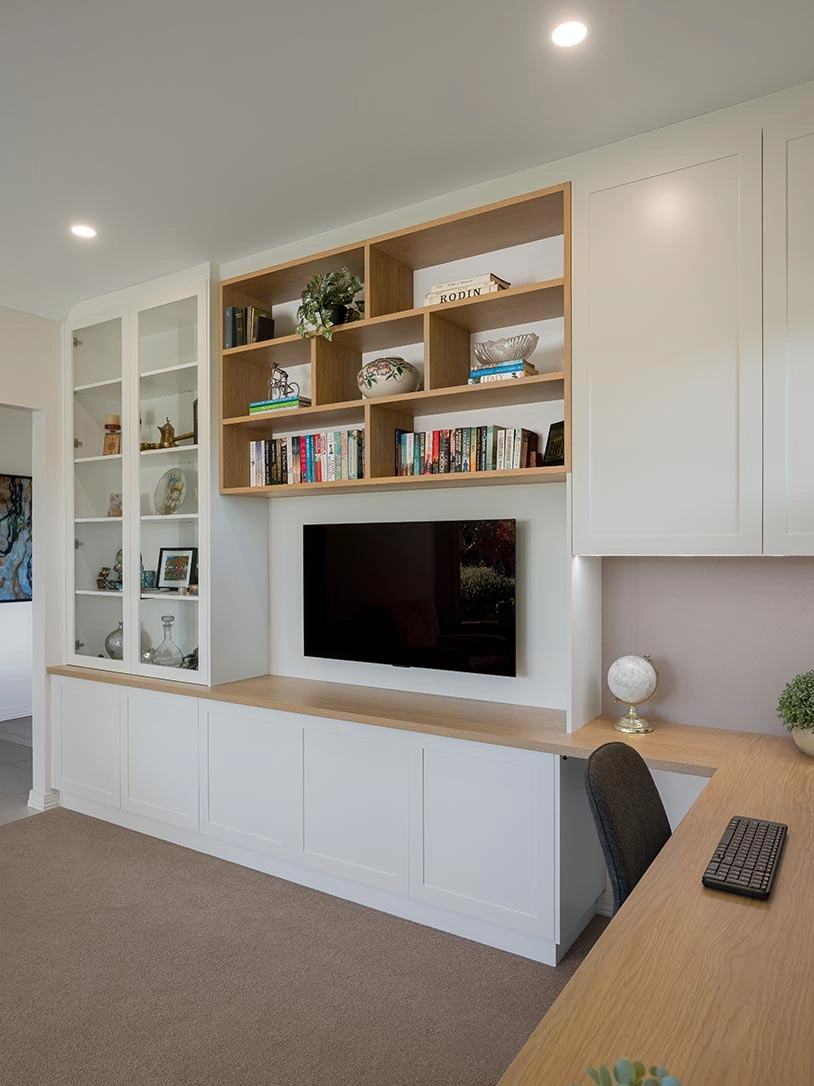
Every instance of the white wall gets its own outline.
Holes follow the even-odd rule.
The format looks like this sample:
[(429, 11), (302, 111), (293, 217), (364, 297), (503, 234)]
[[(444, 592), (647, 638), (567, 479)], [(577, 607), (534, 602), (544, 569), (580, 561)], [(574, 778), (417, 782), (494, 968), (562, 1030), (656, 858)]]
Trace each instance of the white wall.
[[(31, 714), (32, 667), (33, 663), (32, 618), (33, 606), (31, 602), (10, 602), (0, 604), (0, 720), (13, 719)], [(0, 407), (0, 474), (13, 475), (32, 475), (32, 416), (29, 410)]]
[[(569, 558), (567, 545), (565, 484), (550, 484), (471, 488), (426, 492), (301, 497), (271, 500), (271, 673), (404, 690), (566, 709), (568, 694), (567, 602)], [(518, 641), (517, 678), (410, 669), (308, 658), (303, 656), (302, 611), (302, 527), (304, 523), (454, 519), (484, 518), (517, 518)]]
[(0, 307), (0, 373), (3, 404), (33, 409), (33, 470), (36, 508), (33, 535), (34, 596), (33, 739), (34, 745), (33, 792), (42, 799), (50, 784), (50, 736), (47, 721), (45, 666), (62, 662), (64, 618), (64, 581), (63, 574), (64, 500), (62, 480), (63, 410), (60, 340), (60, 326), (58, 322)]

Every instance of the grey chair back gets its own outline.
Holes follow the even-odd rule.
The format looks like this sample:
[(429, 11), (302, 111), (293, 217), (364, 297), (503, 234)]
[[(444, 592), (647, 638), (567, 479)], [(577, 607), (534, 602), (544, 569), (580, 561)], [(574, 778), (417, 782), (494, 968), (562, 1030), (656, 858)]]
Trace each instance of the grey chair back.
[(610, 877), (614, 898), (614, 915), (619, 909), (670, 836), (671, 830), (663, 804), (647, 765), (637, 751), (622, 742), (610, 742), (596, 749), (588, 758), (585, 775), (586, 791)]

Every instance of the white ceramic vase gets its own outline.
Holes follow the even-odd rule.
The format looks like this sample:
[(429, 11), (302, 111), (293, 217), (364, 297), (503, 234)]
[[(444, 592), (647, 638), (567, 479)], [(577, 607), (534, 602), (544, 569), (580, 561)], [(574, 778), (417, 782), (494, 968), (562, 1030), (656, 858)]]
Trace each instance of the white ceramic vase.
[(814, 757), (814, 731), (806, 729), (797, 728), (793, 728), (791, 733), (799, 749), (808, 756)]

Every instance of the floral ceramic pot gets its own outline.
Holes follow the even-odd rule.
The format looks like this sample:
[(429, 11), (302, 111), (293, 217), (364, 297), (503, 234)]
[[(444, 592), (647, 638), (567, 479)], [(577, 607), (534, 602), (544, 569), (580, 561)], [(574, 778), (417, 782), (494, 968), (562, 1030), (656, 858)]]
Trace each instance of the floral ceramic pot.
[(411, 364), (398, 356), (376, 358), (364, 365), (357, 376), (357, 384), (364, 398), (373, 398), (411, 393), (418, 390), (421, 382), (420, 372)]
[(799, 749), (807, 755), (814, 757), (814, 731), (795, 727), (790, 731)]

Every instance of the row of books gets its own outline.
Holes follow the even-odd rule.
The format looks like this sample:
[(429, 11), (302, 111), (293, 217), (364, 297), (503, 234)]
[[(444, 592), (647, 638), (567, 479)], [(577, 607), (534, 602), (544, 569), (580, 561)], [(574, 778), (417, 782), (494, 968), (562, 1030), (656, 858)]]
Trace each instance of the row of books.
[(462, 300), (496, 292), (509, 288), (511, 284), (507, 281), (491, 273), (485, 273), (466, 278), (433, 285), (425, 295), (424, 305), (433, 305)]
[(538, 374), (536, 368), (529, 361), (516, 360), (491, 366), (473, 365), (470, 371), (468, 383), (473, 384), (496, 382), (521, 378)]
[(288, 485), (335, 480), (351, 480), (364, 478), (365, 437), (363, 428), (249, 442), (250, 486)]
[(511, 469), (537, 466), (541, 459), (538, 450), (539, 438), (537, 434), (524, 428), (508, 428), (491, 425), (415, 432), (396, 430), (396, 475), (425, 475)]
[(224, 315), (223, 344), (225, 349), (268, 340), (274, 338), (274, 320), (270, 311), (253, 306), (243, 307), (225, 306)]

